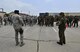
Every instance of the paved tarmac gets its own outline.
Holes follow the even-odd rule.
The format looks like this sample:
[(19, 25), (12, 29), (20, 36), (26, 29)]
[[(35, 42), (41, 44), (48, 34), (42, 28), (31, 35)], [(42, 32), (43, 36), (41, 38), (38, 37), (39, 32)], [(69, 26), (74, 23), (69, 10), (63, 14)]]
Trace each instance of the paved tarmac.
[(28, 26), (28, 25), (23, 27), (24, 31), (24, 39), (25, 45), (23, 47), (17, 46), (15, 46), (15, 40), (14, 35), (15, 37), (14, 33), (15, 35), (13, 27), (9, 25), (5, 26), (1, 26), (0, 31), (0, 52), (80, 52), (80, 26), (77, 28), (72, 28), (74, 27), (68, 28), (67, 28), (65, 32), (66, 40), (66, 44), (62, 46), (57, 44), (56, 42), (59, 40), (58, 35), (58, 30), (57, 26), (51, 27), (42, 26), (42, 27), (37, 25), (31, 26), (33, 27)]

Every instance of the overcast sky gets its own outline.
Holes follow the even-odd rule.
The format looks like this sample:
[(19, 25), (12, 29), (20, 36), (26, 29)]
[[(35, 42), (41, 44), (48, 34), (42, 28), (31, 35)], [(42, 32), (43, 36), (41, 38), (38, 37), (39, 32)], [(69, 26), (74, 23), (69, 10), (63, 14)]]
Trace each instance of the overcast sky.
[(80, 5), (79, 7), (80, 3), (80, 0), (0, 0), (0, 8), (4, 8), (4, 11), (9, 12), (16, 10), (14, 9), (19, 9), (20, 11), (20, 12), (33, 14), (34, 15), (38, 15), (38, 13), (43, 12), (80, 12)]

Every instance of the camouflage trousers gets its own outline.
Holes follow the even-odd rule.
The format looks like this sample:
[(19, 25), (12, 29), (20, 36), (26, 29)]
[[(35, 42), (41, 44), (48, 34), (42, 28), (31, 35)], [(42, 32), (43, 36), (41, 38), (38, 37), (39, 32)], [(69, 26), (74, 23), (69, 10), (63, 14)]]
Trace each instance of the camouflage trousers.
[(18, 40), (19, 33), (20, 35), (20, 43), (23, 43), (23, 29), (21, 27), (20, 29), (16, 29), (15, 32), (15, 40), (17, 45), (19, 42), (19, 38)]
[(59, 28), (59, 40), (60, 38), (59, 42), (62, 43), (66, 43), (65, 37), (65, 33), (64, 32), (66, 31), (61, 29), (61, 31)]

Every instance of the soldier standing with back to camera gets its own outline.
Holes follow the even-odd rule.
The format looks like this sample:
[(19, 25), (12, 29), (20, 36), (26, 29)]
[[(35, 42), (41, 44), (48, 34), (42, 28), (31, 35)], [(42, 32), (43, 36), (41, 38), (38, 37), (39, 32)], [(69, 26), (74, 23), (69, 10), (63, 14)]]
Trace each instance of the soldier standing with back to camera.
[(59, 42), (56, 43), (60, 45), (66, 44), (65, 37), (65, 33), (64, 33), (66, 29), (66, 20), (64, 16), (64, 13), (62, 11), (59, 15), (60, 15), (59, 19), (60, 18), (58, 22), (57, 23), (59, 30), (59, 40), (60, 38)]
[(20, 15), (19, 14), (19, 10), (15, 10), (14, 13), (14, 15), (12, 17), (12, 21), (15, 32), (15, 36), (16, 46), (18, 46), (19, 44), (18, 36), (19, 34), (17, 33), (20, 33), (20, 42), (20, 46), (23, 46), (24, 45), (23, 40), (23, 31), (22, 27), (23, 25), (23, 21)]

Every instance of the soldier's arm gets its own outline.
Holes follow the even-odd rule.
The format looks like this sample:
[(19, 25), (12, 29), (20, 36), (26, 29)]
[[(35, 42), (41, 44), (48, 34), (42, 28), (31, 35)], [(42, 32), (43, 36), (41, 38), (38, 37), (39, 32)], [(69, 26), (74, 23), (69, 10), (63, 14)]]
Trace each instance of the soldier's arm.
[(19, 16), (19, 20), (23, 27), (24, 23), (23, 20), (21, 16)]

